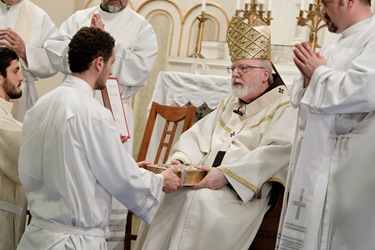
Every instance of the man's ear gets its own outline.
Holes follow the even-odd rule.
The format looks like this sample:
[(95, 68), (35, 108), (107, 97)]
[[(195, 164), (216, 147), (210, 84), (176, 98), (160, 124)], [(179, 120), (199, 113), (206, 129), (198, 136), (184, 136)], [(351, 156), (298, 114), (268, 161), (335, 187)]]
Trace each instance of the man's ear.
[(105, 64), (104, 62), (104, 58), (100, 56), (98, 57), (95, 59), (94, 59), (93, 63), (95, 67), (95, 69), (99, 72), (101, 72), (103, 69)]
[(263, 69), (262, 80), (262, 81), (268, 83), (268, 80), (271, 74), (270, 70), (269, 69), (265, 69), (264, 71)]

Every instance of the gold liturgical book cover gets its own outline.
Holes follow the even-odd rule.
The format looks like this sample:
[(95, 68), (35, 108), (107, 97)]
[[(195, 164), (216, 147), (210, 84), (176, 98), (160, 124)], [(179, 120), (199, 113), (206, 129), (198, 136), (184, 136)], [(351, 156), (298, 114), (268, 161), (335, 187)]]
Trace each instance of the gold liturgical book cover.
[[(178, 168), (179, 169), (175, 170), (176, 175), (180, 178), (183, 186), (192, 186), (198, 183), (206, 176), (207, 172), (203, 170), (196, 168), (197, 165), (193, 164), (180, 164), (182, 165), (178, 165)], [(145, 167), (145, 169), (157, 174), (162, 172), (166, 170), (167, 168), (171, 166), (171, 164), (153, 164)]]
[(108, 78), (105, 89), (101, 90), (104, 106), (109, 109), (112, 113), (116, 126), (119, 131), (121, 139), (125, 139), (130, 138), (130, 135), (127, 122), (126, 116), (122, 102), (122, 99), (119, 87), (118, 78)]

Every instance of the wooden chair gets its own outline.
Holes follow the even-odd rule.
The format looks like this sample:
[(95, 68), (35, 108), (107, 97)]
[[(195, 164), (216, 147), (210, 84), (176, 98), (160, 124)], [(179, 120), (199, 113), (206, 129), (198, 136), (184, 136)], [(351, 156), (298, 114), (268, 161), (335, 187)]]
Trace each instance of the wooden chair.
[[(155, 102), (153, 102), (150, 111), (140, 149), (138, 156), (137, 161), (142, 161), (146, 159), (146, 155), (148, 150), (153, 132), (155, 123), (158, 116), (162, 117), (165, 121), (165, 125), (161, 136), (160, 141), (155, 159), (153, 163), (165, 163), (168, 159), (170, 150), (176, 133), (179, 122), (184, 122), (181, 132), (182, 133), (191, 127), (194, 119), (195, 113), (196, 108), (193, 106), (183, 107), (162, 105)], [(164, 156), (161, 162), (160, 162), (160, 158), (164, 148), (165, 150)], [(169, 127), (172, 122), (173, 127), (170, 129)]]
[[(183, 122), (181, 133), (185, 132), (189, 128), (190, 128), (193, 122), (196, 108), (192, 106), (185, 107), (171, 106), (164, 105), (153, 102), (147, 121), (145, 130), (137, 160), (137, 162), (145, 160), (150, 143), (157, 117), (162, 117), (165, 121), (164, 127), (153, 163), (166, 163), (169, 156), (169, 153), (172, 147), (175, 136), (177, 136), (177, 129), (180, 122)], [(131, 241), (136, 239), (138, 235), (132, 234), (133, 213), (129, 210), (127, 217), (125, 232), (124, 250), (131, 250)]]
[(260, 227), (249, 249), (250, 250), (264, 250), (275, 249), (276, 241), (277, 239), (278, 227), (280, 219), (283, 201), (284, 192), (285, 190), (284, 186), (277, 182), (273, 182), (272, 185), (271, 196), (269, 202), (271, 206), (265, 215), (262, 222)]

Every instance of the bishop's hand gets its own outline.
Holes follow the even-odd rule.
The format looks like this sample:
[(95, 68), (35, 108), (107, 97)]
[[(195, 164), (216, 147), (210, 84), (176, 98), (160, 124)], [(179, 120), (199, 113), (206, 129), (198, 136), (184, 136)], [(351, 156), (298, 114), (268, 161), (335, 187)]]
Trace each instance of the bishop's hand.
[(207, 171), (207, 175), (197, 184), (191, 187), (196, 190), (196, 189), (207, 188), (214, 190), (217, 190), (223, 188), (227, 183), (228, 185), (228, 181), (222, 171), (217, 168), (205, 166), (199, 166), (196, 168)]

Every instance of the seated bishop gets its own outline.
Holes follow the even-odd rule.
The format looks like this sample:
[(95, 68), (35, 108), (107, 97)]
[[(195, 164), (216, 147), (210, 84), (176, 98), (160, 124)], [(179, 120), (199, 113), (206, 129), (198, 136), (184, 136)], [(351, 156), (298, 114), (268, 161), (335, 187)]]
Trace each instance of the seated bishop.
[(135, 249), (154, 250), (178, 250), (207, 249), (223, 250), (248, 249), (254, 238), (269, 207), (272, 182), (285, 184), (294, 134), (296, 129), (297, 111), (290, 105), (288, 91), (278, 74), (272, 75), (276, 70), (270, 59), (271, 36), (269, 28), (258, 19), (251, 25), (236, 16), (232, 20), (226, 36), (232, 64), (226, 68), (231, 75), (232, 94), (221, 102), (217, 109), (196, 123), (180, 137), (174, 147), (170, 160), (171, 164), (197, 164), (199, 169), (207, 171), (207, 175), (198, 183), (192, 186), (182, 188), (172, 194), (165, 196), (159, 206), (154, 220), (150, 226), (142, 225), (139, 231)]

